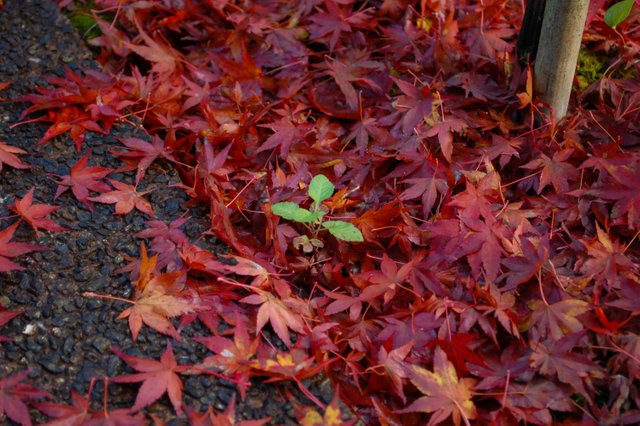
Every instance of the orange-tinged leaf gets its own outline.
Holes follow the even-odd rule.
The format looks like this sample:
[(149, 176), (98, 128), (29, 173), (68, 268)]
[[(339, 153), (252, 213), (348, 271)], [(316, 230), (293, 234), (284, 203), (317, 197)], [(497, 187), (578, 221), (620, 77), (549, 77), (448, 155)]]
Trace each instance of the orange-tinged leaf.
[(519, 105), (518, 109), (526, 108), (525, 107), (530, 104), (533, 98), (533, 77), (531, 68), (527, 68), (527, 73), (526, 88), (525, 92), (521, 92), (516, 94), (520, 102), (520, 107)]
[(404, 409), (398, 411), (401, 413), (418, 412), (433, 413), (427, 425), (435, 425), (443, 422), (451, 416), (455, 425), (460, 425), (462, 419), (468, 424), (468, 420), (476, 418), (476, 408), (471, 398), (474, 381), (470, 379), (459, 379), (454, 366), (448, 360), (443, 350), (438, 347), (435, 352), (434, 363), (434, 371), (432, 372), (416, 365), (407, 366), (407, 375), (411, 381), (425, 396), (421, 397)]
[(115, 204), (115, 214), (126, 214), (135, 208), (153, 218), (154, 214), (151, 204), (147, 200), (143, 198), (143, 195), (151, 191), (138, 192), (134, 186), (110, 179), (107, 180), (114, 186), (114, 190), (95, 197), (88, 197), (87, 199), (91, 201), (109, 204)]
[(182, 341), (176, 330), (169, 320), (170, 318), (194, 312), (200, 309), (199, 303), (184, 292), (183, 272), (166, 273), (156, 275), (155, 270), (157, 256), (148, 258), (146, 248), (142, 244), (139, 272), (139, 278), (133, 282), (136, 288), (132, 303), (134, 304), (119, 314), (118, 319), (128, 318), (131, 332), (135, 341), (143, 323), (163, 334), (171, 336), (180, 341)]
[(301, 315), (298, 313), (302, 307), (302, 302), (292, 298), (288, 298), (283, 301), (266, 292), (261, 292), (260, 294), (252, 295), (243, 298), (241, 302), (252, 304), (261, 304), (257, 314), (257, 333), (269, 322), (280, 339), (287, 345), (291, 345), (290, 335), (288, 330), (291, 329), (299, 333), (304, 333), (304, 326)]

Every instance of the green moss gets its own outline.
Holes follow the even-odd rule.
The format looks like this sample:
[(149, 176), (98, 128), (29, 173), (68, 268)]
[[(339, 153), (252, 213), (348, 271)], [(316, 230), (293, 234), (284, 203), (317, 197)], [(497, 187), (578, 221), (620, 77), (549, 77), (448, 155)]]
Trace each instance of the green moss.
[[(606, 54), (599, 52), (595, 52), (585, 49), (581, 49), (579, 55), (576, 73), (578, 84), (581, 90), (585, 89), (591, 84), (601, 78), (607, 70), (610, 58)], [(615, 79), (630, 78), (634, 79), (639, 77), (634, 67), (626, 69), (618, 65), (615, 69), (611, 70), (607, 73), (608, 77)]]
[(101, 33), (94, 17), (83, 12), (75, 13), (76, 12), (69, 14), (69, 18), (73, 26), (78, 29), (81, 33), (84, 39), (89, 40), (97, 37), (101, 35)]
[(579, 54), (576, 75), (580, 89), (584, 90), (591, 84), (599, 79), (607, 69), (607, 58), (605, 55), (593, 52), (585, 49), (581, 49)]
[[(98, 8), (92, 0), (76, 0), (73, 5), (69, 6), (65, 11), (73, 26), (79, 30), (83, 38), (87, 41), (102, 35), (100, 29), (92, 12)], [(100, 14), (101, 19), (106, 19), (113, 14)]]

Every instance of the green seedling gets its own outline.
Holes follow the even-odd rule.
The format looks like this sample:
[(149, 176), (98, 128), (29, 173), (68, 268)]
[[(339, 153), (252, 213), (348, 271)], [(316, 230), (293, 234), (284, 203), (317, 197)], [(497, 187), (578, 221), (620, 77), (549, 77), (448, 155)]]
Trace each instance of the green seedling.
[(308, 195), (314, 201), (308, 210), (293, 202), (281, 202), (272, 205), (272, 212), (277, 215), (285, 219), (304, 224), (312, 233), (311, 239), (305, 235), (295, 239), (294, 246), (308, 253), (323, 246), (322, 242), (317, 238), (318, 234), (321, 230), (326, 230), (339, 240), (351, 242), (362, 242), (364, 239), (360, 231), (354, 225), (349, 222), (338, 220), (324, 220), (324, 217), (327, 213), (326, 207), (321, 203), (333, 195), (335, 188), (326, 176), (322, 175), (317, 175), (312, 180), (308, 189)]
[(605, 21), (610, 27), (614, 28), (623, 21), (630, 15), (634, 2), (637, 2), (637, 0), (623, 0), (614, 4), (606, 11), (605, 16)]

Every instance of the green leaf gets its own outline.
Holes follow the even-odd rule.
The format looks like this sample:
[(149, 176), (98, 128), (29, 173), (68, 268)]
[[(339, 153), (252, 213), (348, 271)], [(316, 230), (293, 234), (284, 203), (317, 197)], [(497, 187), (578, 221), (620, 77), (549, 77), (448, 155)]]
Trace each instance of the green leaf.
[(281, 202), (272, 205), (271, 208), (273, 213), (288, 220), (292, 220), (296, 222), (305, 223), (313, 222), (324, 215), (326, 213), (321, 211), (315, 212), (310, 212), (309, 210), (302, 208), (297, 204), (292, 202)]
[(606, 12), (605, 17), (605, 21), (610, 27), (614, 28), (630, 15), (630, 13), (635, 0), (624, 0), (615, 4), (609, 8)]
[(335, 188), (333, 184), (329, 180), (326, 176), (322, 175), (316, 175), (312, 180), (309, 186), (309, 196), (318, 204), (332, 196), (334, 192)]
[(330, 233), (338, 239), (345, 241), (354, 242), (360, 242), (364, 241), (363, 236), (357, 227), (352, 224), (348, 222), (342, 221), (327, 221), (322, 223), (322, 226), (327, 229)]

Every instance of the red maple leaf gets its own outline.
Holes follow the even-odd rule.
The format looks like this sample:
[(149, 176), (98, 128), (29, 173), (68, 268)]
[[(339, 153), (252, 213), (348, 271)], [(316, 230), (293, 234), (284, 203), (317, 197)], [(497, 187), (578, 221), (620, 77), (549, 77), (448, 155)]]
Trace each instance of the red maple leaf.
[(349, 134), (346, 138), (347, 142), (355, 139), (357, 149), (358, 149), (361, 156), (364, 156), (371, 138), (377, 141), (390, 141), (390, 134), (382, 127), (378, 125), (378, 119), (369, 116), (367, 111), (362, 118), (355, 123), (353, 125)]
[(181, 249), (188, 249), (182, 246), (188, 242), (188, 238), (179, 228), (189, 220), (189, 217), (176, 219), (167, 225), (164, 221), (156, 220), (146, 221), (145, 225), (150, 226), (134, 235), (138, 238), (153, 238), (149, 249), (158, 255), (158, 263), (160, 267), (170, 267), (172, 271), (177, 270), (183, 263), (180, 253)]
[(88, 200), (89, 196), (89, 191), (102, 192), (109, 191), (110, 187), (108, 184), (101, 180), (114, 170), (113, 169), (95, 166), (87, 167), (91, 152), (89, 151), (86, 155), (79, 159), (71, 169), (69, 175), (58, 176), (62, 179), (57, 182), (59, 186), (53, 199), (57, 199), (59, 196), (70, 188), (77, 200), (83, 203), (91, 211), (92, 207)]
[(140, 183), (150, 165), (158, 158), (163, 158), (172, 162), (178, 161), (175, 157), (171, 149), (166, 146), (164, 141), (158, 135), (154, 135), (150, 143), (138, 138), (117, 138), (127, 149), (127, 151), (114, 150), (110, 151), (115, 155), (123, 159), (129, 163), (133, 164), (137, 163), (136, 185)]
[(10, 209), (20, 216), (33, 228), (37, 235), (39, 235), (38, 229), (42, 229), (50, 231), (64, 231), (67, 229), (55, 223), (53, 220), (44, 217), (61, 208), (58, 206), (54, 206), (43, 204), (33, 204), (33, 195), (35, 188), (31, 188), (25, 196), (21, 199), (16, 198), (15, 204)]
[(372, 20), (369, 14), (371, 8), (360, 11), (354, 12), (345, 8), (341, 8), (334, 0), (328, 0), (324, 2), (327, 11), (314, 14), (309, 18), (313, 23), (310, 27), (311, 38), (315, 40), (324, 41), (328, 40), (330, 51), (334, 50), (343, 32), (352, 32), (354, 28), (365, 28), (373, 24)]
[(147, 34), (136, 20), (135, 24), (138, 30), (138, 34), (147, 45), (142, 44), (138, 45), (125, 41), (124, 45), (148, 61), (153, 63), (152, 70), (153, 72), (166, 75), (174, 73), (182, 59), (178, 51), (174, 49), (169, 45), (159, 42)]
[(210, 405), (206, 412), (202, 413), (197, 412), (186, 406), (185, 409), (190, 426), (263, 426), (271, 420), (271, 417), (254, 420), (246, 420), (236, 421), (235, 397), (228, 404), (224, 412), (216, 413)]
[(625, 224), (632, 228), (640, 226), (640, 193), (637, 188), (640, 182), (640, 165), (636, 164), (635, 167), (629, 167), (625, 165), (614, 167), (608, 167), (607, 170), (610, 174), (610, 178), (606, 179), (602, 186), (585, 191), (586, 194), (593, 195), (603, 200), (614, 202), (611, 212), (611, 218), (617, 224)]
[(90, 410), (90, 400), (72, 390), (71, 399), (71, 405), (48, 402), (44, 402), (33, 404), (37, 409), (48, 416), (56, 419), (42, 424), (42, 426), (140, 426), (148, 424), (142, 416), (138, 415), (132, 416), (129, 409), (119, 409), (108, 411), (106, 407), (102, 410), (94, 411)]
[(182, 397), (183, 383), (177, 374), (184, 371), (189, 367), (177, 364), (170, 342), (168, 341), (166, 350), (158, 361), (140, 358), (126, 354), (114, 348), (111, 350), (117, 355), (138, 373), (113, 378), (113, 382), (122, 383), (143, 382), (139, 390), (134, 404), (130, 410), (137, 411), (153, 403), (166, 393), (178, 415), (182, 414)]
[(565, 149), (555, 153), (551, 158), (541, 153), (539, 158), (531, 161), (521, 167), (527, 169), (537, 169), (542, 167), (542, 169), (537, 190), (539, 195), (547, 185), (551, 184), (557, 193), (565, 193), (569, 191), (570, 186), (568, 181), (576, 181), (580, 179), (580, 174), (577, 168), (567, 161), (571, 156), (574, 151), (573, 149)]
[(515, 288), (519, 285), (526, 282), (537, 274), (546, 263), (548, 259), (550, 251), (551, 251), (548, 238), (541, 238), (538, 242), (531, 238), (522, 238), (521, 245), (522, 255), (505, 257), (501, 262), (510, 270), (504, 274), (506, 277), (506, 285), (501, 290), (511, 290)]
[(455, 75), (447, 81), (447, 86), (458, 86), (464, 89), (466, 97), (470, 94), (475, 98), (484, 101), (505, 101), (510, 95), (510, 93), (498, 85), (493, 78), (488, 75), (481, 74), (477, 72), (463, 72)]
[(410, 342), (400, 347), (391, 350), (387, 350), (384, 345), (379, 348), (378, 355), (379, 363), (384, 366), (385, 372), (389, 379), (393, 388), (395, 394), (399, 396), (403, 403), (406, 403), (406, 397), (403, 390), (402, 382), (407, 376), (404, 366), (404, 360), (409, 354), (413, 346), (413, 342)]
[(424, 216), (425, 218), (429, 216), (438, 198), (438, 193), (442, 196), (446, 195), (449, 189), (446, 179), (438, 178), (434, 175), (431, 177), (409, 178), (404, 180), (404, 183), (410, 186), (401, 194), (401, 200), (411, 200), (420, 197)]
[[(0, 327), (6, 324), (10, 321), (17, 316), (21, 315), (24, 311), (10, 311), (6, 310), (0, 303)], [(10, 341), (10, 339), (0, 335), (0, 342), (3, 342)]]
[(487, 26), (481, 28), (479, 27), (468, 30), (468, 41), (471, 46), (472, 51), (476, 54), (481, 56), (495, 59), (498, 54), (513, 51), (513, 43), (505, 40), (511, 39), (515, 33), (514, 27), (498, 26), (494, 28)]
[(31, 426), (32, 424), (26, 403), (36, 399), (45, 398), (51, 398), (52, 394), (22, 382), (29, 375), (30, 371), (26, 370), (4, 378), (0, 379), (0, 419), (5, 415), (10, 419), (23, 426)]
[(442, 349), (446, 354), (449, 360), (460, 374), (468, 374), (468, 369), (467, 363), (484, 366), (484, 361), (469, 345), (474, 343), (477, 337), (477, 334), (463, 333), (452, 333), (451, 338), (436, 339), (428, 343), (428, 347), (436, 347)]
[(465, 237), (463, 245), (463, 251), (466, 255), (474, 273), (474, 276), (479, 277), (482, 271), (486, 274), (487, 278), (492, 281), (497, 278), (500, 268), (500, 261), (504, 255), (503, 240), (507, 239), (509, 233), (502, 223), (502, 221), (496, 220), (490, 216), (489, 219), (482, 220), (478, 219), (464, 218), (462, 221), (469, 230)]
[(520, 158), (519, 150), (522, 144), (522, 140), (514, 139), (510, 140), (494, 133), (492, 136), (492, 142), (486, 151), (489, 160), (493, 160), (497, 158), (501, 168), (504, 167), (513, 157)]
[(8, 259), (35, 251), (45, 250), (45, 248), (27, 243), (17, 242), (10, 242), (19, 224), (19, 221), (0, 231), (0, 272), (6, 272), (14, 270), (20, 270), (25, 269)]
[(324, 404), (304, 386), (302, 381), (318, 374), (325, 367), (337, 359), (327, 360), (316, 364), (314, 358), (306, 356), (306, 351), (298, 349), (293, 349), (289, 352), (279, 352), (269, 357), (262, 357), (252, 361), (252, 366), (256, 373), (261, 375), (265, 375), (270, 377), (265, 383), (284, 381), (294, 381), (305, 395), (318, 406), (324, 409)]
[(313, 126), (307, 122), (306, 114), (303, 114), (303, 106), (299, 105), (294, 110), (287, 108), (274, 111), (281, 115), (281, 118), (269, 124), (261, 125), (270, 129), (275, 132), (265, 140), (258, 150), (258, 152), (275, 148), (280, 146), (280, 153), (283, 157), (287, 156), (290, 149), (293, 144), (298, 143), (304, 140), (305, 136), (313, 130)]
[(108, 179), (115, 189), (95, 197), (88, 197), (87, 200), (97, 202), (109, 204), (115, 204), (115, 214), (126, 214), (135, 208), (153, 218), (154, 214), (151, 204), (142, 196), (154, 190), (150, 190), (142, 192), (137, 192), (136, 187), (112, 179)]
[(26, 169), (32, 167), (28, 165), (23, 163), (15, 154), (25, 154), (28, 152), (21, 149), (7, 144), (3, 142), (0, 142), (0, 172), (4, 164), (5, 164), (17, 169)]
[(197, 337), (193, 339), (202, 344), (215, 354), (204, 359), (197, 367), (211, 369), (219, 370), (234, 379), (240, 391), (241, 398), (244, 400), (249, 383), (251, 368), (251, 361), (256, 355), (260, 342), (259, 337), (251, 339), (247, 331), (243, 320), (236, 316), (236, 324), (234, 330), (234, 338), (232, 340), (219, 336)]
[(441, 151), (447, 161), (451, 162), (453, 151), (453, 133), (460, 132), (466, 129), (468, 126), (465, 121), (455, 118), (449, 118), (431, 126), (425, 133), (425, 135), (431, 137), (437, 135)]
[(357, 110), (360, 103), (358, 95), (354, 83), (376, 90), (382, 90), (377, 83), (369, 77), (373, 71), (383, 69), (383, 64), (379, 62), (367, 59), (367, 55), (358, 55), (364, 57), (346, 58), (345, 62), (336, 59), (325, 62), (328, 69), (327, 74), (334, 78), (338, 86), (345, 96), (348, 105), (352, 110)]
[(529, 367), (529, 350), (525, 350), (518, 344), (512, 344), (500, 353), (500, 357), (483, 355), (483, 365), (475, 364), (469, 364), (469, 370), (474, 375), (483, 379), (475, 385), (475, 389), (482, 390), (504, 388), (508, 381), (515, 379), (524, 382), (528, 382), (533, 377), (534, 373)]
[(591, 360), (585, 356), (574, 352), (573, 349), (584, 336), (584, 331), (566, 336), (558, 340), (542, 342), (531, 342), (531, 346), (533, 351), (530, 357), (530, 365), (537, 368), (540, 373), (549, 377), (556, 378), (561, 382), (571, 385), (575, 391), (590, 399), (589, 394), (584, 385), (585, 380), (589, 381), (589, 378), (604, 378), (601, 368)]
[(31, 121), (48, 121), (53, 123), (47, 130), (44, 135), (36, 145), (41, 145), (59, 135), (70, 132), (70, 136), (75, 145), (78, 152), (80, 151), (84, 140), (85, 133), (87, 130), (99, 133), (106, 133), (91, 116), (88, 112), (84, 111), (78, 107), (73, 106), (69, 106), (56, 111), (49, 110), (48, 114), (43, 117)]
[(402, 117), (401, 122), (402, 126), (402, 130), (405, 135), (411, 135), (416, 127), (423, 121), (425, 117), (429, 117), (432, 115), (434, 106), (434, 99), (430, 86), (425, 86), (420, 89), (405, 81), (398, 79), (394, 79), (394, 81), (403, 94), (396, 99), (393, 104), (394, 108), (402, 112)]

